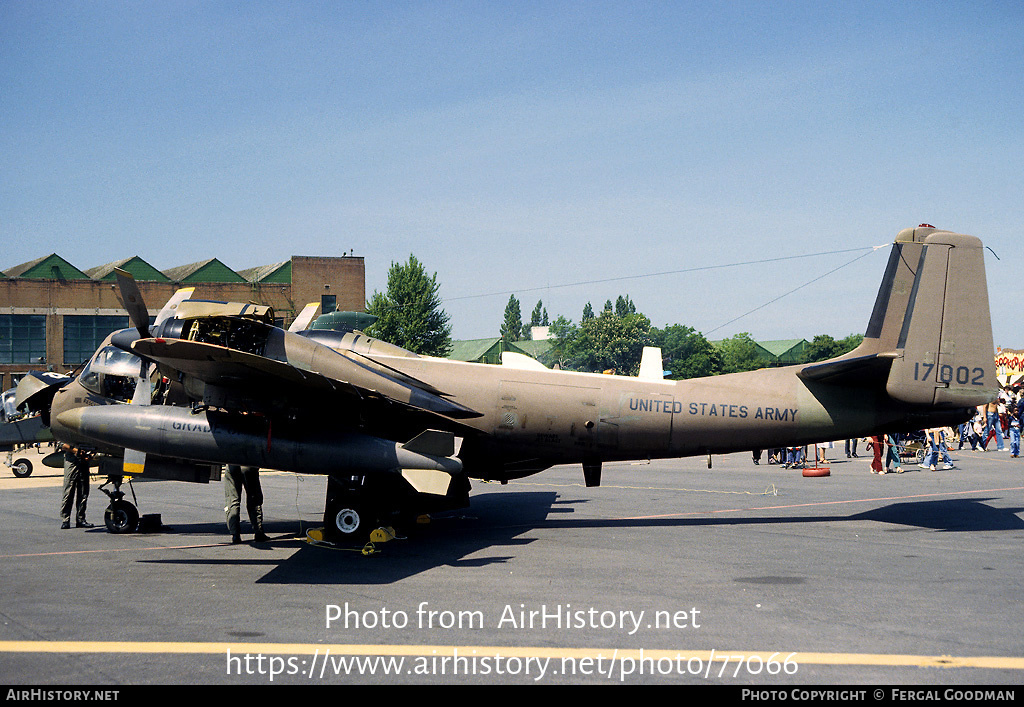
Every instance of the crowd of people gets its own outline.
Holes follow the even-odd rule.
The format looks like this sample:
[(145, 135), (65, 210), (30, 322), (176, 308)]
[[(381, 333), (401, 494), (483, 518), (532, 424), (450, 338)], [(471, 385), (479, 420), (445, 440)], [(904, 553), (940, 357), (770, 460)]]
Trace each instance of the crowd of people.
[[(919, 467), (934, 471), (940, 469), (954, 469), (955, 465), (949, 453), (954, 443), (960, 451), (968, 444), (973, 451), (1009, 451), (1012, 459), (1020, 456), (1021, 429), (1024, 424), (1024, 392), (1019, 388), (1004, 387), (993, 402), (979, 406), (973, 418), (963, 423), (955, 430), (951, 428), (930, 428), (907, 434), (885, 434), (862, 439), (848, 439), (845, 443), (846, 458), (856, 458), (859, 443), (872, 454), (871, 472), (877, 474), (902, 473), (904, 463), (914, 461)], [(787, 468), (804, 466), (805, 449), (801, 446), (769, 450), (768, 461)], [(833, 447), (832, 442), (817, 446), (816, 461), (825, 462), (828, 449)], [(761, 450), (753, 450), (753, 462), (758, 465), (761, 458)]]

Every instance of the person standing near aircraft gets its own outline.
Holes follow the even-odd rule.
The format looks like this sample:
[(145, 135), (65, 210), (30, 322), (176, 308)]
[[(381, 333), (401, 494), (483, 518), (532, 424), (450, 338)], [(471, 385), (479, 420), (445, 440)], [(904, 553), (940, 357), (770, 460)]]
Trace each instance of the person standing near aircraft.
[(926, 434), (931, 446), (931, 451), (927, 466), (931, 471), (935, 471), (937, 467), (940, 450), (942, 455), (944, 464), (943, 469), (954, 469), (953, 462), (948, 453), (945, 442), (944, 433), (941, 428), (933, 428), (926, 430)]
[(1009, 433), (1011, 441), (1010, 449), (1012, 458), (1018, 458), (1020, 450), (1020, 437), (1022, 421), (1022, 412), (1024, 412), (1024, 406), (1019, 400), (1009, 408)]
[(856, 437), (851, 439), (847, 439), (845, 443), (846, 457), (849, 458), (853, 457), (854, 458), (858, 457), (857, 450), (857, 446), (858, 440)]
[(896, 436), (892, 434), (886, 434), (880, 441), (884, 440), (886, 447), (884, 473), (903, 473), (900, 456), (899, 456)]
[(61, 520), (61, 529), (69, 529), (72, 506), (76, 508), (76, 521), (75, 526), (81, 528), (90, 528), (94, 526), (86, 521), (86, 510), (89, 492), (89, 455), (79, 449), (68, 444), (64, 444), (60, 446), (64, 454), (64, 473), (62, 502), (60, 510)]
[(254, 542), (265, 542), (269, 540), (263, 531), (263, 516), (262, 511), (263, 495), (259, 478), (259, 471), (258, 467), (229, 464), (225, 468), (223, 476), (226, 503), (225, 507), (227, 527), (232, 537), (232, 544), (241, 543), (240, 528), (240, 515), (241, 495), (244, 487), (248, 515), (254, 532)]
[(1002, 431), (1002, 427), (999, 416), (999, 408), (998, 399), (985, 405), (985, 411), (987, 422), (986, 434), (984, 447), (987, 452), (987, 447), (993, 436), (996, 438), (997, 446), (997, 451), (1005, 451), (1004, 441)]
[(871, 473), (878, 474), (885, 474), (885, 468), (882, 462), (882, 436), (871, 436), (869, 444), (873, 453), (873, 458), (870, 467)]

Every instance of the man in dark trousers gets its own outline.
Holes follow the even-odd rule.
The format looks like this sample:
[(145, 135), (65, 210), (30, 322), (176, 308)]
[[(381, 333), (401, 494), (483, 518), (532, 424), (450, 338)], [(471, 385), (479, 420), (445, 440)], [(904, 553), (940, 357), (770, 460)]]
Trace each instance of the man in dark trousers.
[(265, 542), (269, 540), (263, 531), (263, 517), (262, 513), (263, 495), (259, 478), (259, 467), (232, 465), (227, 465), (223, 476), (226, 506), (225, 507), (227, 526), (232, 538), (232, 543), (236, 544), (241, 542), (240, 529), (240, 504), (243, 487), (246, 495), (246, 506), (256, 542)]
[(86, 510), (89, 491), (89, 455), (81, 450), (68, 444), (64, 444), (60, 447), (64, 454), (64, 473), (62, 502), (60, 510), (61, 520), (61, 529), (69, 529), (72, 506), (76, 506), (76, 527), (83, 528), (95, 527), (86, 521)]

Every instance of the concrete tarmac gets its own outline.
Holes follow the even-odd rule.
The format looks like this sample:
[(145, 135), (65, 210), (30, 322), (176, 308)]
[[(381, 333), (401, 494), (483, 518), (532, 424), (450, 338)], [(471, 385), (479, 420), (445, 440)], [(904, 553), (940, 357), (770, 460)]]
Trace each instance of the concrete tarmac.
[(268, 543), (229, 545), (220, 483), (136, 482), (133, 489), (142, 514), (161, 514), (161, 530), (115, 536), (102, 527), (106, 498), (93, 482), (88, 517), (97, 528), (59, 530), (60, 471), (37, 465), (31, 477), (18, 480), (3, 466), (0, 481), (0, 682), (9, 685), (649, 684), (758, 686), (855, 685), (1015, 686), (1024, 681), (1024, 622), (1021, 617), (1024, 462), (1004, 452), (953, 451), (956, 469), (931, 472), (908, 463), (903, 474), (873, 475), (864, 448), (856, 460), (830, 449), (829, 477), (812, 477), (740, 454), (705, 458), (606, 465), (601, 488), (585, 488), (580, 467), (560, 467), (508, 485), (475, 483), (471, 508), (439, 516), (371, 553), (310, 545), (304, 533), (322, 524), (325, 478), (281, 473), (263, 473)]

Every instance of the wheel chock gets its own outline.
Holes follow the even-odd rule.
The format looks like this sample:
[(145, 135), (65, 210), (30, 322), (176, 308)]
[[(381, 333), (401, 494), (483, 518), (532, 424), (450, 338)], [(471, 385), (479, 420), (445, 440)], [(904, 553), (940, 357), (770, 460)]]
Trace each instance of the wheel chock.
[(395, 529), (391, 527), (381, 527), (374, 530), (370, 533), (370, 543), (384, 543), (396, 539)]

